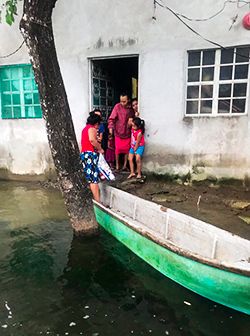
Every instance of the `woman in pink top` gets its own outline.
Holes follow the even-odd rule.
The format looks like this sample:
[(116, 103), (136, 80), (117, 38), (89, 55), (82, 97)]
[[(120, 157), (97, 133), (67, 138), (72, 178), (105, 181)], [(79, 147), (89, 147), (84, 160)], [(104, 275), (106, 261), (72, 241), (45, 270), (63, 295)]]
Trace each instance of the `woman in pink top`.
[(134, 156), (136, 157), (137, 171), (137, 178), (140, 179), (142, 178), (141, 172), (142, 164), (142, 156), (144, 152), (145, 144), (144, 134), (145, 130), (145, 124), (144, 120), (140, 119), (139, 117), (135, 117), (132, 121), (131, 143), (131, 147), (129, 153), (130, 175), (127, 177), (130, 178), (135, 177), (134, 162), (133, 163)]

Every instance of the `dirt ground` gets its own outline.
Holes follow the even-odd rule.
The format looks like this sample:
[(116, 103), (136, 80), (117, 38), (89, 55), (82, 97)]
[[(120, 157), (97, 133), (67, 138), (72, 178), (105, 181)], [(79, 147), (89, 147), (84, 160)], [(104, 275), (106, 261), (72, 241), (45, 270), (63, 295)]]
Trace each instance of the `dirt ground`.
[(231, 232), (245, 238), (250, 240), (250, 189), (241, 185), (218, 185), (207, 181), (194, 184), (189, 183), (185, 185), (181, 181), (173, 182), (163, 178), (158, 178), (148, 175), (144, 181), (134, 179), (130, 180), (127, 179), (128, 174), (118, 174), (116, 180), (113, 185), (123, 190), (143, 198), (157, 203), (189, 215)]

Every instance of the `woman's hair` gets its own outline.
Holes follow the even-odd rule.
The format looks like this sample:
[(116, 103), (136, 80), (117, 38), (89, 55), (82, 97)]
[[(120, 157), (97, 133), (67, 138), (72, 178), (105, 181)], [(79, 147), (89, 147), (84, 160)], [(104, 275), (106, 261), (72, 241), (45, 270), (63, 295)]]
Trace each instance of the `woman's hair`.
[(98, 114), (102, 116), (102, 111), (100, 109), (96, 108), (94, 110), (90, 112), (91, 113), (89, 114), (94, 113)]
[(94, 114), (99, 115), (102, 119), (102, 111), (101, 110), (96, 108), (97, 109), (92, 110), (94, 111), (89, 112), (89, 115), (93, 115)]
[(138, 117), (134, 117), (133, 119), (133, 123), (137, 126), (138, 130), (139, 128), (142, 132), (143, 135), (145, 131), (145, 121), (142, 119)]
[(100, 124), (102, 119), (99, 115), (93, 112), (91, 112), (90, 111), (89, 116), (87, 119), (87, 124), (94, 125), (98, 123)]

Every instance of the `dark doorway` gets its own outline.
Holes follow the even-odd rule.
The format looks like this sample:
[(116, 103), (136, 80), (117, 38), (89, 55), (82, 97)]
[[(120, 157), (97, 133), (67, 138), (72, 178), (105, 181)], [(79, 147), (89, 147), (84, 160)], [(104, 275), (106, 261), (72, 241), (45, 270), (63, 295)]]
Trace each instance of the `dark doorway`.
[(131, 98), (137, 97), (138, 93), (138, 56), (133, 56), (129, 57), (125, 57), (101, 59), (95, 59), (91, 60), (91, 108), (99, 108), (103, 112), (103, 116), (107, 119), (113, 107), (119, 100), (119, 96), (121, 92), (127, 92)]

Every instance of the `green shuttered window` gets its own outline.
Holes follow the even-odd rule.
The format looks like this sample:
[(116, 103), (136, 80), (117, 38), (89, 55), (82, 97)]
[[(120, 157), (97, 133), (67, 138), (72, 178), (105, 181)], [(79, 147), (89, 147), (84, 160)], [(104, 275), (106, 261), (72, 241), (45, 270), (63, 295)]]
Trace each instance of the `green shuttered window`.
[(0, 66), (0, 114), (2, 119), (36, 118), (42, 118), (42, 112), (40, 104), (39, 94), (37, 86), (34, 79), (34, 76), (31, 65), (27, 64), (21, 65)]

